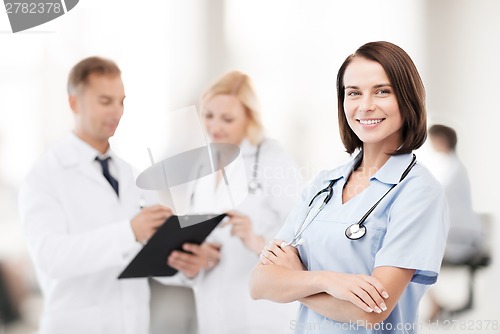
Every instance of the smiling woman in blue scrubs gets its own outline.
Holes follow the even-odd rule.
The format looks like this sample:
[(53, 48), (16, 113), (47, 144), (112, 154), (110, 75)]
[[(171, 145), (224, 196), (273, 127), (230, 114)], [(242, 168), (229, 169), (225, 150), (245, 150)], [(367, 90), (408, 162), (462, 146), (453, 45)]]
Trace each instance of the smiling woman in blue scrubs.
[(449, 225), (446, 205), (442, 188), (426, 169), (419, 164), (412, 152), (424, 143), (426, 136), (425, 90), (417, 69), (408, 54), (398, 46), (387, 42), (372, 42), (362, 46), (345, 60), (339, 70), (337, 78), (338, 112), (340, 135), (347, 152), (354, 156), (351, 162), (332, 170), (321, 172), (303, 192), (302, 201), (289, 215), (276, 240), (261, 253), (261, 260), (252, 273), (250, 287), (253, 298), (285, 303), (297, 300), (302, 304), (296, 321), (291, 322), (289, 327), (297, 333), (412, 333), (418, 330), (417, 313), (419, 301), (429, 285), (436, 282), (444, 250)]

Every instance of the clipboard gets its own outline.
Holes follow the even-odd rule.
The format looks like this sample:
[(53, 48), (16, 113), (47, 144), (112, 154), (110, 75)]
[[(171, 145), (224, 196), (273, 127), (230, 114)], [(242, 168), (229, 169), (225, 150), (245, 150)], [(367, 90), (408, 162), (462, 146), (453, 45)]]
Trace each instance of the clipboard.
[(149, 240), (147, 243), (122, 272), (117, 279), (132, 278), (141, 278), (153, 276), (171, 276), (177, 273), (177, 270), (171, 267), (166, 263), (168, 255), (174, 250), (181, 250), (182, 244), (187, 243), (201, 244), (227, 214), (213, 215), (205, 215), (170, 216)]

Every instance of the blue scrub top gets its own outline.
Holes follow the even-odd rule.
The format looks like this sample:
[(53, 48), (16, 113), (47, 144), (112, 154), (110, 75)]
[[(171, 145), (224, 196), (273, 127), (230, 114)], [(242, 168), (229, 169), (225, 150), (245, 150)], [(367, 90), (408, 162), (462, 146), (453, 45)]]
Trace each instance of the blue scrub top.
[[(316, 193), (327, 186), (331, 180), (337, 180), (333, 188), (333, 196), (329, 202), (302, 234), (304, 243), (298, 247), (301, 259), (307, 270), (326, 270), (346, 273), (370, 275), (375, 267), (388, 266), (415, 269), (415, 274), (388, 318), (382, 324), (369, 329), (350, 323), (339, 323), (323, 316), (301, 305), (297, 321), (291, 322), (291, 329), (298, 333), (413, 333), (418, 331), (417, 315), (419, 302), (429, 285), (436, 282), (444, 252), (449, 224), (447, 207), (442, 187), (426, 168), (418, 163), (413, 167), (407, 177), (387, 195), (365, 221), (366, 235), (358, 240), (350, 240), (345, 235), (345, 231), (348, 226), (357, 222), (393, 185), (398, 183), (402, 174), (412, 161), (412, 154), (392, 156), (377, 172), (370, 180), (370, 186), (342, 205), (342, 190), (351, 172), (363, 156), (360, 152), (351, 162), (334, 170), (321, 172), (307, 187), (302, 195), (302, 201), (289, 215), (277, 238), (287, 241), (291, 240), (302, 225), (309, 203)], [(315, 200), (311, 212), (316, 212), (323, 201), (324, 195)]]

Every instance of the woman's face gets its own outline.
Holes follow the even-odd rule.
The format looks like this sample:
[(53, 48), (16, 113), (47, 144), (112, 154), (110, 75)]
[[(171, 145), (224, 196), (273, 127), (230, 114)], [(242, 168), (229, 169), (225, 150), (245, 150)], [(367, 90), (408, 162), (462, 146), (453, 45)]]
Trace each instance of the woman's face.
[(372, 61), (362, 57), (355, 57), (347, 67), (344, 76), (345, 95), (344, 106), (345, 114), (349, 125), (353, 131), (363, 143), (363, 148), (375, 147), (387, 150), (395, 150), (402, 144), (401, 131), (403, 122), (394, 90), (383, 68), (378, 62)]
[(217, 143), (228, 143), (236, 145), (240, 145), (241, 142), (246, 136), (249, 120), (245, 109), (238, 99), (235, 96), (222, 94), (220, 95), (216, 95), (207, 101), (205, 104), (203, 112), (205, 126), (212, 142)]

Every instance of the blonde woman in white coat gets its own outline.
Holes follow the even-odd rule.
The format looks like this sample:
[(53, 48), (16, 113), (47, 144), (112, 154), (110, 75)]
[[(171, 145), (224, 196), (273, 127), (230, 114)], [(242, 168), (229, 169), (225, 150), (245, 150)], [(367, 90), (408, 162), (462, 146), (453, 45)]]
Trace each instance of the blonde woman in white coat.
[[(290, 333), (290, 322), (296, 315), (298, 304), (277, 304), (267, 301), (256, 301), (251, 299), (248, 286), (249, 275), (266, 243), (274, 237), (282, 225), (300, 190), (298, 170), (293, 160), (275, 141), (263, 137), (263, 129), (259, 115), (256, 97), (248, 76), (239, 72), (233, 71), (225, 75), (217, 81), (203, 94), (201, 102), (202, 116), (208, 135), (213, 143), (227, 143), (239, 145), (244, 164), (232, 164), (225, 169), (227, 178), (233, 180), (231, 192), (226, 186), (221, 172), (199, 179), (194, 187), (190, 200), (190, 212), (228, 212), (228, 219), (209, 236), (206, 243), (200, 247), (186, 245), (185, 250), (193, 253), (173, 252), (169, 258), (169, 264), (193, 279), (194, 284), (199, 334), (233, 334)], [(248, 196), (239, 204), (237, 199), (247, 192)], [(233, 182), (242, 179), (247, 182)]]

